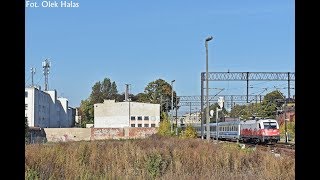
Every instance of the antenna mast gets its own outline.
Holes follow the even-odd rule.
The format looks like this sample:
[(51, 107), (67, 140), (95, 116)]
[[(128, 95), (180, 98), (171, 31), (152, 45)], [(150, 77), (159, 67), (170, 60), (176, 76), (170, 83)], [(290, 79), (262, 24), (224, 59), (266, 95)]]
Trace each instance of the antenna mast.
[(42, 63), (43, 71), (45, 78), (45, 91), (49, 90), (48, 89), (48, 78), (49, 70), (51, 66), (51, 61), (50, 63), (48, 59), (47, 59), (43, 62)]
[(33, 75), (35, 74), (36, 70), (36, 69), (32, 67), (31, 70), (32, 83), (31, 86), (34, 87), (34, 82)]

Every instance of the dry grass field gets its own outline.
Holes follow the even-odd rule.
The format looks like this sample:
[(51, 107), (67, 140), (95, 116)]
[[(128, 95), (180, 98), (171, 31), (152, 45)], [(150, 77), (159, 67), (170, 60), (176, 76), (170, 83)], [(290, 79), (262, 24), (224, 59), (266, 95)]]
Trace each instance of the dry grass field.
[(250, 149), (241, 149), (238, 145), (224, 143), (216, 144), (199, 139), (170, 137), (164, 137), (155, 135), (145, 139), (125, 140), (108, 140), (59, 143), (35, 144), (26, 145), (25, 154), (25, 179), (80, 179), (104, 179), (165, 179), (169, 180), (176, 179), (191, 180), (196, 179), (237, 180), (241, 179), (252, 180), (258, 180), (262, 179), (271, 180), (295, 180), (295, 157), (286, 156), (282, 155), (278, 158), (271, 153)]

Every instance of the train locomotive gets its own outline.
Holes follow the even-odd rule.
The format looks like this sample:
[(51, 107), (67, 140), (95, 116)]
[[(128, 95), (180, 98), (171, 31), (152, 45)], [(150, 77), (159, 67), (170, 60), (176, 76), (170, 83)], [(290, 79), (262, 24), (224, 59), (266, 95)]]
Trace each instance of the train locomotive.
[[(209, 123), (210, 131), (210, 138), (222, 140), (226, 140), (244, 142), (257, 143), (255, 144), (262, 143), (276, 143), (280, 140), (279, 123), (274, 119), (256, 119), (252, 120), (230, 121), (215, 123)], [(193, 124), (192, 126), (196, 129), (198, 137), (201, 137), (201, 124)], [(207, 130), (206, 124), (203, 124), (204, 131), (203, 135), (205, 139), (207, 134), (206, 132)]]

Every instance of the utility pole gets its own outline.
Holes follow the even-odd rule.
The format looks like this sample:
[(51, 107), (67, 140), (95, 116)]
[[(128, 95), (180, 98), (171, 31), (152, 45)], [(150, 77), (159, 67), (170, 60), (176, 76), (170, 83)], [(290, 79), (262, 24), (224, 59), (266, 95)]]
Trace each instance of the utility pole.
[(284, 114), (285, 131), (285, 143), (289, 142), (288, 141), (287, 125), (287, 121), (288, 119), (286, 118), (287, 108), (287, 101), (286, 99), (278, 89), (276, 87), (276, 89), (282, 97), (284, 100), (284, 105), (282, 109), (282, 111)]
[(172, 80), (171, 83), (171, 94), (172, 92), (171, 97), (171, 108), (170, 112), (171, 118), (171, 134), (173, 131), (173, 82), (175, 82), (175, 80)]
[(288, 139), (287, 126), (287, 120), (286, 116), (287, 110), (287, 103), (285, 98), (284, 109), (284, 115), (285, 129), (285, 143), (288, 143)]
[[(175, 111), (176, 111), (176, 117), (175, 115), (176, 125), (176, 136), (178, 136), (178, 127), (177, 118), (178, 120), (177, 115), (177, 111), (178, 107), (176, 106)], [(176, 105), (177, 105), (177, 97), (176, 99)]]
[(216, 109), (216, 139), (218, 143), (219, 128), (218, 119), (218, 112), (219, 108), (217, 106)]

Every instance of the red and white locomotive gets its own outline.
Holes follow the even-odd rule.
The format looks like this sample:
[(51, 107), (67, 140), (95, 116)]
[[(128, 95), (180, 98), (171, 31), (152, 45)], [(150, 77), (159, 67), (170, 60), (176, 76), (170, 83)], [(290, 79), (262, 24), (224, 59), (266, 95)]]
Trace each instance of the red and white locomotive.
[(261, 119), (257, 120), (252, 120), (240, 121), (240, 133), (239, 140), (243, 141), (244, 142), (266, 143), (273, 142), (277, 143), (280, 139), (280, 135), (278, 122), (274, 119)]

